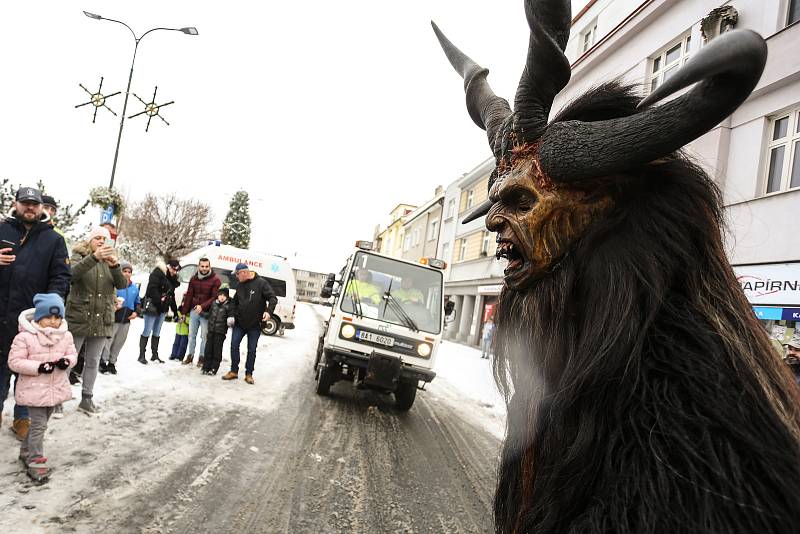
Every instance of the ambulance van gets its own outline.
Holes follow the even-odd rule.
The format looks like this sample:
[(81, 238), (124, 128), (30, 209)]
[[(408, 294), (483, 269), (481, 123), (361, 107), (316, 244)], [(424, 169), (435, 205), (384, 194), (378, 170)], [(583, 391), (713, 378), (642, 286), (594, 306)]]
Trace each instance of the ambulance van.
[(233, 272), (237, 264), (245, 263), (260, 276), (269, 282), (277, 297), (278, 303), (270, 320), (262, 324), (262, 330), (265, 335), (283, 335), (285, 330), (294, 328), (296, 302), (296, 286), (292, 268), (285, 257), (223, 245), (218, 241), (209, 241), (207, 245), (187, 255), (180, 259), (181, 269), (178, 274), (181, 284), (176, 290), (176, 301), (179, 306), (188, 287), (188, 282), (195, 273), (200, 259), (205, 257), (209, 259), (213, 270), (230, 289), (230, 296), (234, 296), (238, 282)]

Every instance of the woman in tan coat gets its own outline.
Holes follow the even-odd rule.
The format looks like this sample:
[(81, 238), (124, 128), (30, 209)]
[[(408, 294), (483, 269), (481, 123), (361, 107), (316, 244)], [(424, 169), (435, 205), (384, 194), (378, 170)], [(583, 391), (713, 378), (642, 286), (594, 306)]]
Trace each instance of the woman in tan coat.
[(73, 335), (76, 349), (79, 353), (82, 346), (86, 344), (82, 386), (82, 399), (78, 408), (88, 414), (94, 414), (99, 411), (92, 400), (94, 385), (98, 371), (99, 361), (106, 339), (112, 336), (116, 301), (116, 289), (125, 289), (126, 281), (121, 271), (115, 249), (110, 244), (110, 234), (105, 228), (99, 227), (92, 230), (87, 241), (79, 243), (73, 248), (71, 289), (67, 300), (66, 315), (69, 330)]

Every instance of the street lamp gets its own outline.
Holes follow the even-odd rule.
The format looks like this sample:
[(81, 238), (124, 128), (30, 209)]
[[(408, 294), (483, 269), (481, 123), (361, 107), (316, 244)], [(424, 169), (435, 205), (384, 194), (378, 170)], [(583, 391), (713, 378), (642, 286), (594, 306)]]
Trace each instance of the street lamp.
[(100, 15), (84, 11), (84, 15), (92, 19), (99, 20), (106, 20), (124, 25), (131, 33), (135, 41), (135, 45), (125, 97), (121, 117), (112, 170), (109, 189), (113, 188), (120, 144), (126, 113), (136, 55), (140, 41), (149, 33), (160, 30), (178, 31), (188, 35), (196, 36), (199, 33), (195, 27), (172, 28), (157, 27), (144, 32), (141, 36), (137, 37), (134, 31), (125, 23), (121, 21), (104, 17)]

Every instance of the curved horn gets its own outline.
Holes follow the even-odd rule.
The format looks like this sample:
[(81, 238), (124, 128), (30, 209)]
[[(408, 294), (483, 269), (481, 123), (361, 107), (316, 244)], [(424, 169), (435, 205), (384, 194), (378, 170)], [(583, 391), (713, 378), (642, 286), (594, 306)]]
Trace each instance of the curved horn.
[(516, 118), (514, 128), (525, 142), (535, 142), (545, 130), (554, 97), (568, 84), (571, 74), (570, 62), (563, 52), (567, 44), (571, 23), (571, 0), (527, 0), (525, 4), (525, 12), (531, 32), (526, 65), (519, 83), (514, 103)]
[(486, 131), (492, 151), (498, 160), (501, 155), (501, 134), (504, 122), (512, 113), (508, 102), (504, 99), (495, 95), (486, 79), (489, 71), (481, 67), (464, 54), (447, 39), (435, 23), (431, 21), (433, 29), (447, 57), (454, 69), (463, 77), (468, 111), (474, 122), (480, 127)]
[(765, 66), (767, 55), (767, 45), (761, 36), (751, 30), (734, 30), (716, 38), (703, 48), (678, 72), (638, 105), (641, 109), (699, 81), (689, 92), (666, 103), (623, 118), (593, 122), (567, 121), (551, 124), (542, 137), (540, 149), (541, 169), (556, 181), (567, 182), (615, 174), (634, 167), (644, 165), (671, 153), (707, 132), (733, 112), (750, 94), (758, 82)]

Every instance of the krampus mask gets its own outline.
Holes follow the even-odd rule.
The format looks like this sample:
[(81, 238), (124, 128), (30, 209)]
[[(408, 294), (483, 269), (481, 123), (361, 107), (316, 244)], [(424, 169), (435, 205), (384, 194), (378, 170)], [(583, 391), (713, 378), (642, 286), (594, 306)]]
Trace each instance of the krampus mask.
[[(633, 88), (612, 80), (584, 93), (548, 122), (552, 101), (570, 79), (570, 65), (563, 52), (569, 36), (570, 0), (527, 0), (524, 8), (531, 32), (527, 59), (513, 107), (490, 90), (486, 71), (457, 49), (434, 25), (435, 32), (451, 64), (464, 79), (469, 115), (486, 132), (496, 161), (487, 201), (468, 215), (464, 222), (486, 215), (486, 227), (497, 233), (498, 255), (509, 259), (496, 319), (494, 374), (507, 402), (508, 417), (495, 500), (495, 524), (497, 533), (796, 532), (800, 501), (800, 395), (739, 288), (725, 253), (722, 234), (723, 206), (715, 182), (681, 153), (680, 148), (712, 129), (742, 104), (757, 84), (766, 62), (767, 46), (757, 33), (741, 30), (727, 32), (706, 44), (675, 74), (641, 101)], [(661, 105), (656, 103), (686, 87), (688, 91)]]
[[(682, 69), (638, 104), (638, 109), (617, 108), (609, 95), (600, 95), (589, 120), (570, 120), (570, 116), (560, 116), (548, 125), (552, 101), (570, 79), (570, 64), (563, 52), (570, 32), (570, 0), (527, 0), (524, 7), (531, 32), (527, 62), (516, 94), (514, 112), (507, 101), (495, 95), (487, 82), (488, 70), (479, 66), (455, 47), (434, 24), (434, 30), (450, 62), (464, 79), (468, 111), (475, 124), (486, 130), (497, 166), (489, 185), (489, 199), (466, 217), (464, 223), (486, 214), (489, 230), (499, 231), (500, 253), (510, 259), (505, 284), (519, 290), (545, 274), (594, 219), (610, 207), (608, 193), (593, 180), (606, 178), (613, 182), (614, 175), (655, 163), (711, 129), (740, 105), (755, 87), (766, 61), (766, 45), (761, 37), (752, 31), (730, 31), (704, 48)], [(689, 93), (656, 108), (650, 105), (694, 83), (699, 82)]]

